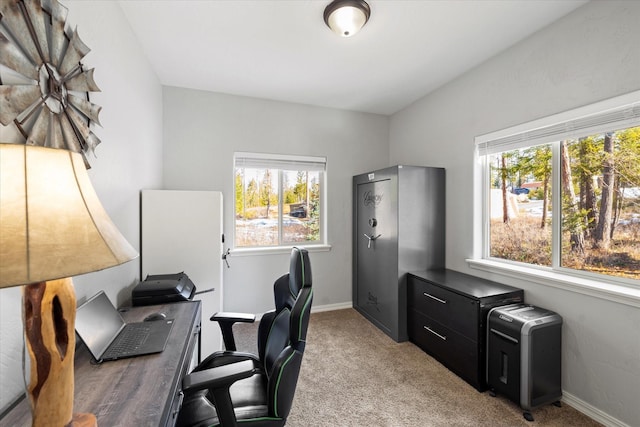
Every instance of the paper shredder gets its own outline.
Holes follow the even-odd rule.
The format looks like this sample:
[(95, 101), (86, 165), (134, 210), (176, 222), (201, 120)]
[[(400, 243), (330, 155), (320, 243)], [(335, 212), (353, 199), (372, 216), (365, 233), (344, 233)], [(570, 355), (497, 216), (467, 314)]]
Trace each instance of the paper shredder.
[(562, 317), (554, 312), (528, 304), (513, 304), (494, 308), (488, 312), (487, 329), (487, 385), (492, 392), (504, 395), (522, 407), (526, 420), (534, 420), (529, 411), (535, 407), (550, 403), (558, 404), (562, 395), (561, 384), (561, 339)]

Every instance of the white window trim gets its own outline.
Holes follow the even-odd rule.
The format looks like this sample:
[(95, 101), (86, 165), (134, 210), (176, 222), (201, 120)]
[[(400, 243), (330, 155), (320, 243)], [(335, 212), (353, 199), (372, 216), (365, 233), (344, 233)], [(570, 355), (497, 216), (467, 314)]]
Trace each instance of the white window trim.
[[(328, 210), (326, 193), (327, 189), (327, 175), (328, 163), (326, 157), (293, 155), (266, 153), (244, 152), (235, 152), (233, 156), (232, 167), (232, 192), (234, 202), (235, 200), (235, 180), (236, 158), (282, 161), (286, 163), (294, 164), (298, 162), (308, 164), (323, 165), (322, 172), (323, 172), (320, 193), (321, 214), (320, 223), (320, 241), (316, 243), (312, 243), (302, 242), (298, 244), (287, 244), (276, 246), (252, 247), (235, 247), (235, 241), (236, 220), (235, 217), (235, 201), (232, 208), (233, 218), (232, 236), (230, 254), (237, 256), (267, 255), (285, 253), (290, 253), (293, 247), (305, 248), (310, 252), (322, 252), (331, 250), (331, 246), (328, 242), (327, 222)], [(308, 170), (320, 170), (319, 166), (318, 168)], [(281, 199), (278, 204), (282, 204)], [(279, 233), (283, 232), (280, 228)], [(282, 205), (279, 210), (282, 211)]]
[[(591, 274), (569, 269), (542, 267), (489, 257), (489, 244), (488, 240), (489, 226), (487, 183), (489, 178), (486, 163), (486, 150), (491, 141), (510, 139), (517, 142), (519, 134), (524, 141), (528, 134), (534, 133), (538, 130), (599, 114), (605, 111), (627, 108), (633, 116), (627, 121), (618, 121), (624, 126), (638, 126), (637, 113), (640, 106), (640, 90), (627, 94), (502, 130), (479, 136), (475, 138), (476, 173), (474, 174), (476, 194), (481, 195), (474, 200), (475, 208), (473, 258), (466, 260), (470, 267), (492, 273), (566, 290), (636, 307), (640, 307), (640, 287), (637, 280), (629, 279), (620, 279), (611, 276)], [(558, 140), (558, 136), (547, 137), (543, 136), (521, 144), (523, 146), (539, 144)], [(560, 226), (558, 221), (554, 221), (553, 237), (557, 239)], [(559, 154), (554, 152), (554, 171), (559, 167)], [(554, 188), (559, 188), (559, 174), (555, 173)], [(566, 138), (572, 136), (572, 129), (568, 128), (562, 137)], [(554, 265), (558, 265), (559, 254), (553, 251)], [(553, 196), (559, 197), (559, 192), (555, 191)], [(552, 244), (557, 248), (555, 240)]]
[(537, 284), (565, 290), (606, 300), (640, 308), (640, 288), (598, 280), (566, 274), (548, 269), (539, 269), (527, 264), (517, 263), (511, 263), (503, 260), (478, 258), (466, 260), (470, 267), (476, 269), (513, 279), (524, 280)]

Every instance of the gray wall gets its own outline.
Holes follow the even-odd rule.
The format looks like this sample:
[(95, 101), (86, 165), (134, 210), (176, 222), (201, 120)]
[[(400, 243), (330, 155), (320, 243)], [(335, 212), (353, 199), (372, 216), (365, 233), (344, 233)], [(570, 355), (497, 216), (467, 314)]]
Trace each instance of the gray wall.
[[(345, 111), (170, 87), (164, 87), (164, 189), (215, 190), (224, 192), (224, 229), (228, 239), (225, 248), (231, 244), (233, 223), (233, 153), (237, 151), (318, 156), (327, 157), (327, 171), (328, 243), (332, 246), (330, 251), (312, 253), (314, 289), (314, 306), (351, 305), (351, 176), (388, 165), (388, 117), (378, 115)], [(268, 255), (241, 256), (234, 254), (229, 258), (230, 268), (224, 268), (224, 309), (236, 311), (263, 312), (273, 307), (272, 285), (274, 280), (288, 270), (288, 252)]]
[[(95, 80), (102, 92), (91, 95), (91, 101), (103, 107), (99, 117), (103, 127), (97, 127), (94, 131), (103, 142), (96, 149), (97, 158), (91, 161), (90, 178), (105, 209), (127, 240), (139, 251), (139, 188), (160, 187), (162, 172), (162, 94), (160, 84), (141, 51), (136, 39), (116, 2), (61, 1), (69, 10), (67, 21), (73, 29), (77, 26), (80, 37), (92, 49), (83, 62), (89, 68), (95, 67)], [(24, 391), (22, 375), (22, 340), (21, 295), (20, 288), (0, 289), (0, 411)], [(79, 302), (103, 288), (114, 304), (122, 304), (129, 296), (130, 287), (139, 280), (139, 259), (118, 267), (73, 278)], [(0, 142), (14, 142), (12, 129), (0, 126)]]
[(525, 301), (557, 311), (564, 317), (563, 340), (563, 388), (575, 402), (614, 418), (607, 422), (614, 424), (620, 421), (632, 426), (640, 426), (640, 407), (638, 397), (640, 386), (640, 308), (634, 307), (534, 283), (470, 269), (464, 260), (473, 256), (474, 215), (473, 202), (478, 193), (474, 191), (474, 137), (546, 116), (640, 89), (640, 2), (595, 2), (588, 4), (391, 117), (390, 128), (390, 163), (416, 162), (447, 168), (447, 264), (449, 268), (525, 288)]

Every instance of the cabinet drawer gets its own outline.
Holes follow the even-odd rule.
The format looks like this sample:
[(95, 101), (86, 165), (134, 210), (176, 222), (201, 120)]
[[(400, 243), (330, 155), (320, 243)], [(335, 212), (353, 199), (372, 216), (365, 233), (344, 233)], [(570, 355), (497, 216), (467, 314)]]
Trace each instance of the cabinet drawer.
[(410, 308), (408, 312), (408, 331), (410, 340), (468, 382), (477, 387), (478, 377), (478, 345), (452, 330), (415, 310)]
[(408, 281), (409, 285), (408, 306), (436, 320), (444, 326), (461, 334), (473, 341), (478, 341), (479, 301), (455, 293), (443, 288), (410, 276)]

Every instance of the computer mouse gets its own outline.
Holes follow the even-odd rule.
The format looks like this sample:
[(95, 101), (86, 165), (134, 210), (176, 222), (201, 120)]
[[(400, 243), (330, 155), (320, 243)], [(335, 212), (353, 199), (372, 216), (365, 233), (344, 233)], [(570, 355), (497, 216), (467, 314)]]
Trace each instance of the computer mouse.
[(154, 313), (153, 313), (144, 318), (144, 321), (153, 321), (162, 320), (166, 319), (166, 314), (161, 312), (156, 312)]

